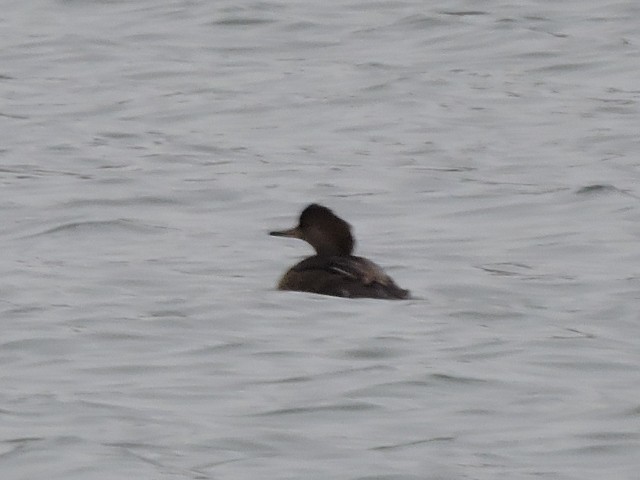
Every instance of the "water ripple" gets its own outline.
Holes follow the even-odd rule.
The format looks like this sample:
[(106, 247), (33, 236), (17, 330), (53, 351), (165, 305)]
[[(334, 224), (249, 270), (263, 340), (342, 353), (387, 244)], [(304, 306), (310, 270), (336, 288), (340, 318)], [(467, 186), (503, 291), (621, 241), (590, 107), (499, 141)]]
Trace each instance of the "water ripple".
[(94, 221), (68, 222), (33, 234), (27, 235), (21, 238), (34, 238), (62, 233), (75, 232), (103, 233), (109, 231), (120, 230), (126, 232), (136, 232), (140, 233), (151, 232), (163, 227), (148, 225), (133, 221), (121, 219), (116, 220)]

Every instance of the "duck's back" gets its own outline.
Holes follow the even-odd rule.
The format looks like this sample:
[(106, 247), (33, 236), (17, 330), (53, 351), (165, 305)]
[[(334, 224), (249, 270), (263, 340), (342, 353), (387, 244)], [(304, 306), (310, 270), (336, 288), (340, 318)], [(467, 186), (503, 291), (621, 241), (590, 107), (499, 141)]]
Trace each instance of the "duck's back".
[(355, 256), (322, 256), (316, 255), (300, 262), (287, 271), (280, 281), (278, 287), (279, 289), (309, 292), (339, 297), (354, 298), (404, 299), (409, 297), (408, 290), (401, 289), (378, 265), (367, 259)]

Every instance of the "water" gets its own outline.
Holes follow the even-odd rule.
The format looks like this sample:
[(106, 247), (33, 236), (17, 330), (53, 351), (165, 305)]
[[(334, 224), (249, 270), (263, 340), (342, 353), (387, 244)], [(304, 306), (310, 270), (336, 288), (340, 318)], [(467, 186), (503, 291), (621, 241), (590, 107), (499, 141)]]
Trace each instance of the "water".
[[(640, 8), (632, 2), (565, 1), (404, 2), (78, 1), (3, 2), (0, 59), (0, 206), (2, 213), (0, 272), (0, 469), (3, 479), (102, 479), (106, 478), (277, 479), (637, 479), (640, 462), (639, 244), (640, 229), (639, 148)], [(408, 301), (347, 300), (274, 290), (279, 274), (311, 250), (301, 242), (268, 237), (268, 230), (292, 225), (301, 209), (313, 200), (327, 205), (354, 225), (359, 253), (379, 263), (416, 298)]]

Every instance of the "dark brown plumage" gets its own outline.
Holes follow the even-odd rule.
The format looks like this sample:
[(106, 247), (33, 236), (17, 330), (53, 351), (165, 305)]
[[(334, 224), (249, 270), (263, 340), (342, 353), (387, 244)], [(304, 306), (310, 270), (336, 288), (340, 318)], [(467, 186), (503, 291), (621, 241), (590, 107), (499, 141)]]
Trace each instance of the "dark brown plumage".
[(297, 238), (307, 241), (315, 249), (316, 254), (296, 264), (285, 273), (278, 285), (279, 290), (303, 291), (333, 296), (352, 298), (403, 299), (409, 298), (409, 291), (402, 289), (375, 263), (365, 258), (352, 255), (355, 243), (348, 223), (337, 216), (328, 208), (313, 203), (304, 209), (300, 216), (299, 225), (288, 230), (270, 232), (270, 235)]

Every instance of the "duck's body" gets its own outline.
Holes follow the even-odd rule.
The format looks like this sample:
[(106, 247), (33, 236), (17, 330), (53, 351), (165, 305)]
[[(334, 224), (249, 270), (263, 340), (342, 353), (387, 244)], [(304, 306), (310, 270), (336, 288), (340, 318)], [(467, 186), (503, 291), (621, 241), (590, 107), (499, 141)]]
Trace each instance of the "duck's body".
[(402, 289), (377, 265), (368, 259), (352, 255), (354, 243), (349, 224), (335, 215), (331, 210), (316, 204), (311, 204), (301, 213), (299, 226), (289, 230), (270, 232), (275, 236), (283, 236), (303, 239), (313, 246), (317, 254), (307, 258), (295, 265), (286, 272), (278, 284), (278, 289), (309, 292), (326, 295), (351, 298), (404, 299), (409, 297), (409, 291)]

